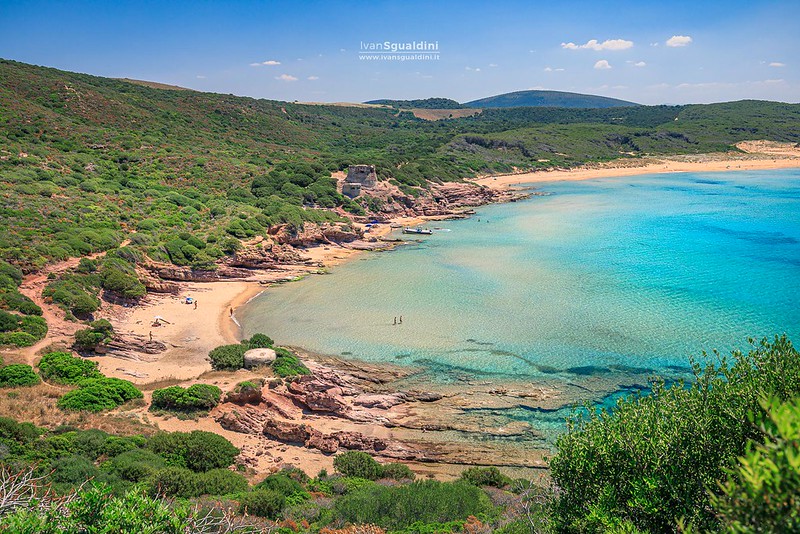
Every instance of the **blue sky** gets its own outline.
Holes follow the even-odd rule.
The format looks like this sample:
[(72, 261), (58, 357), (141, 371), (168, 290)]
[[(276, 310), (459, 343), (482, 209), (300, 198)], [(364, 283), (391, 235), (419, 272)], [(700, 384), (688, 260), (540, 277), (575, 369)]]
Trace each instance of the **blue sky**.
[[(800, 93), (800, 0), (752, 1), (573, 2), (507, 1), (481, 2), (421, 1), (391, 2), (176, 1), (166, 2), (0, 0), (0, 57), (97, 75), (152, 80), (201, 90), (283, 100), (318, 101), (361, 101), (380, 98), (420, 98), (439, 96), (464, 101), (516, 90), (549, 89), (600, 94), (648, 104), (710, 102), (751, 98), (799, 102)], [(402, 42), (423, 40), (440, 44), (438, 61), (368, 61), (359, 58), (360, 42)]]

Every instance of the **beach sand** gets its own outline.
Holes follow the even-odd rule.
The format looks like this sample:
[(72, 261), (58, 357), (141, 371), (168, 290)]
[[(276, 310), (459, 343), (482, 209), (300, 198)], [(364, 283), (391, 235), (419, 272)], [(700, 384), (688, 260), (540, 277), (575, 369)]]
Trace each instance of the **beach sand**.
[(750, 141), (736, 144), (743, 153), (732, 152), (727, 153), (678, 156), (653, 158), (625, 159), (583, 166), (570, 169), (559, 169), (484, 177), (472, 181), (478, 184), (494, 188), (506, 188), (511, 186), (546, 182), (582, 180), (598, 178), (621, 177), (648, 174), (683, 172), (710, 172), (777, 169), (800, 167), (800, 148), (791, 143), (778, 143), (759, 141)]

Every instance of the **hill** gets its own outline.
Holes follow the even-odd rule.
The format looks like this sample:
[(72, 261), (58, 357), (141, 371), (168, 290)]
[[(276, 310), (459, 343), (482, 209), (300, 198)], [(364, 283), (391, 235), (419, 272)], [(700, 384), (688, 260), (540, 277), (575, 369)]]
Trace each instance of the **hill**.
[(480, 99), (464, 103), (464, 107), (489, 108), (530, 107), (588, 108), (602, 108), (635, 106), (639, 104), (622, 100), (600, 96), (557, 91), (529, 90), (508, 93)]
[[(353, 217), (418, 211), (435, 185), (478, 175), (577, 165), (647, 155), (697, 153), (729, 150), (736, 142), (755, 139), (800, 142), (800, 105), (753, 101), (691, 106), (636, 106), (601, 109), (567, 108), (485, 108), (481, 114), (459, 117), (457, 112), (438, 114), (447, 120), (430, 121), (419, 118), (409, 109), (374, 106), (307, 105), (185, 90), (169, 90), (0, 59), (0, 181), (4, 195), (0, 211), (0, 257), (31, 273), (52, 262), (116, 248), (136, 231), (126, 253), (132, 262), (156, 261), (207, 269), (229, 259), (246, 239), (283, 232), (288, 241), (309, 225), (349, 225)], [(364, 194), (353, 200), (341, 194), (331, 173), (362, 163), (375, 165), (379, 179), (391, 192), (379, 198)]]

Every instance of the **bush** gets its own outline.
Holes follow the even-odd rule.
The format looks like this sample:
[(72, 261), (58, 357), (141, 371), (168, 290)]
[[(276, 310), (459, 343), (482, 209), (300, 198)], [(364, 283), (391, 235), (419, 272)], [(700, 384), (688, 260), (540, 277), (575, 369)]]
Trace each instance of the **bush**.
[(165, 459), (151, 451), (139, 449), (134, 449), (120, 454), (102, 464), (102, 469), (108, 473), (115, 475), (123, 480), (135, 483), (142, 482), (153, 476), (160, 470), (166, 467)]
[(233, 345), (226, 345), (214, 348), (209, 354), (211, 365), (214, 370), (238, 370), (244, 366), (244, 353), (248, 350), (247, 346), (239, 344)]
[(0, 387), (11, 387), (32, 386), (40, 383), (40, 379), (33, 370), (31, 366), (20, 364), (12, 364), (0, 369)]
[(800, 356), (787, 339), (783, 336), (770, 344), (765, 340), (745, 355), (737, 351), (730, 360), (723, 358), (718, 366), (710, 362), (704, 367), (693, 361), (695, 380), (688, 388), (681, 383), (667, 388), (663, 382), (654, 382), (650, 395), (629, 397), (619, 400), (613, 412), (595, 411), (586, 416), (577, 415), (568, 420), (568, 432), (557, 440), (558, 453), (550, 463), (553, 480), (560, 490), (551, 513), (556, 530), (602, 530), (610, 525), (628, 522), (640, 530), (663, 532), (673, 530), (680, 517), (704, 530), (717, 530), (719, 522), (709, 504), (709, 492), (720, 494), (716, 482), (725, 480), (727, 470), (735, 465), (736, 458), (745, 454), (748, 442), (763, 442), (760, 429), (748, 421), (748, 413), (760, 413), (759, 398), (767, 393), (783, 401), (800, 395)]
[(217, 468), (197, 475), (200, 494), (217, 495), (224, 495), (242, 492), (248, 490), (248, 483), (246, 478), (241, 474), (222, 468)]
[(0, 332), (7, 332), (14, 331), (18, 329), (20, 325), (20, 316), (13, 314), (0, 310)]
[(223, 468), (231, 465), (239, 450), (223, 437), (214, 433), (202, 431), (193, 431), (189, 433), (177, 432), (167, 433), (161, 432), (150, 438), (147, 445), (149, 449), (164, 457), (170, 465), (184, 467), (200, 472), (218, 468)]
[[(776, 399), (762, 399), (761, 404), (766, 416), (760, 425), (765, 434), (764, 442), (746, 451), (745, 455), (739, 459), (739, 465), (730, 471), (729, 477), (721, 486), (721, 494), (712, 493), (710, 497), (712, 507), (721, 520), (725, 532), (800, 532), (800, 457), (797, 452), (800, 441), (800, 397), (783, 404)], [(759, 423), (754, 415), (751, 422)]]
[(89, 378), (97, 378), (103, 376), (97, 369), (98, 366), (96, 362), (78, 357), (73, 357), (70, 353), (62, 352), (53, 352), (44, 355), (41, 359), (38, 365), (40, 374), (42, 378), (48, 381), (60, 384), (76, 384), (80, 381)]
[(381, 478), (387, 478), (399, 481), (402, 480), (414, 480), (416, 476), (410, 468), (404, 464), (396, 463), (383, 464), (382, 469)]
[(75, 333), (75, 348), (82, 350), (95, 350), (98, 345), (109, 341), (113, 335), (113, 327), (107, 320), (102, 319), (91, 322), (89, 329), (84, 329), (80, 330)]
[(26, 316), (22, 318), (20, 326), (21, 330), (29, 334), (38, 340), (43, 338), (46, 336), (48, 329), (47, 323), (44, 318), (37, 316)]
[(73, 455), (60, 458), (53, 462), (50, 467), (51, 471), (50, 478), (52, 482), (60, 486), (61, 489), (75, 487), (79, 486), (84, 483), (89, 479), (96, 478), (99, 472), (96, 466), (88, 459), (83, 456), (77, 455)]
[(383, 467), (367, 453), (359, 451), (348, 451), (336, 456), (333, 463), (335, 470), (348, 477), (356, 477), (371, 480), (376, 480), (382, 477)]
[(86, 379), (80, 382), (78, 389), (68, 392), (58, 400), (57, 406), (62, 409), (72, 411), (83, 411), (98, 412), (114, 408), (136, 398), (142, 398), (142, 393), (131, 382), (115, 378), (102, 378)]
[(0, 334), (0, 345), (12, 345), (18, 347), (28, 347), (34, 345), (37, 340), (37, 338), (26, 332), (8, 332)]
[(260, 333), (255, 333), (249, 340), (243, 341), (250, 349), (261, 348), (270, 348), (274, 345), (274, 341), (270, 337)]
[(296, 376), (301, 375), (306, 375), (311, 374), (309, 370), (299, 359), (296, 355), (281, 347), (275, 347), (276, 358), (272, 365), (272, 369), (275, 374), (280, 377)]
[(428, 480), (395, 487), (389, 487), (373, 484), (342, 497), (335, 502), (334, 509), (340, 520), (354, 524), (374, 524), (389, 530), (400, 530), (405, 529), (416, 523), (441, 523), (466, 520), (470, 516), (477, 516), (491, 513), (493, 509), (488, 497), (480, 488), (460, 482), (446, 483)]
[(277, 492), (262, 489), (250, 492), (243, 495), (240, 500), (239, 509), (239, 513), (248, 514), (271, 519), (276, 519), (285, 506), (285, 498)]
[(153, 496), (160, 496), (190, 498), (200, 496), (200, 491), (197, 474), (190, 470), (182, 467), (167, 467), (155, 473), (148, 481), (147, 485), (149, 494)]
[(480, 487), (488, 486), (500, 488), (507, 486), (512, 482), (510, 478), (502, 474), (497, 467), (479, 467), (475, 466), (465, 470), (461, 474), (460, 479), (467, 483)]
[(153, 391), (152, 400), (152, 406), (166, 410), (172, 410), (185, 412), (198, 411), (206, 411), (216, 406), (219, 402), (221, 395), (221, 390), (216, 386), (204, 384), (194, 384), (188, 388), (184, 388), (179, 386), (173, 386), (166, 388)]
[(286, 497), (296, 493), (301, 493), (305, 491), (303, 487), (299, 482), (281, 474), (267, 476), (263, 481), (256, 485), (256, 488), (261, 489), (266, 489), (274, 491)]

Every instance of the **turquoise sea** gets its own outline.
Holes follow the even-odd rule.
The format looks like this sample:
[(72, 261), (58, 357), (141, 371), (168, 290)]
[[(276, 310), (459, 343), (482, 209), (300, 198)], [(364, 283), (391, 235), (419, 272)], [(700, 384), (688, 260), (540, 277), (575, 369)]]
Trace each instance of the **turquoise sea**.
[[(538, 191), (550, 193), (515, 203), (485, 206), (469, 219), (429, 224), (443, 229), (388, 253), (369, 253), (326, 274), (272, 288), (249, 303), (240, 314), (245, 336), (261, 330), (281, 344), (300, 346), (311, 351), (371, 361), (413, 365), (425, 369), (430, 380), (448, 381), (458, 374), (485, 380), (573, 380), (588, 376), (632, 372), (679, 374), (687, 370), (689, 355), (699, 356), (702, 350), (746, 348), (748, 336), (759, 337), (785, 333), (800, 340), (800, 169), (777, 171), (661, 174), (536, 185)], [(394, 318), (402, 316), (402, 325), (393, 325)]]

